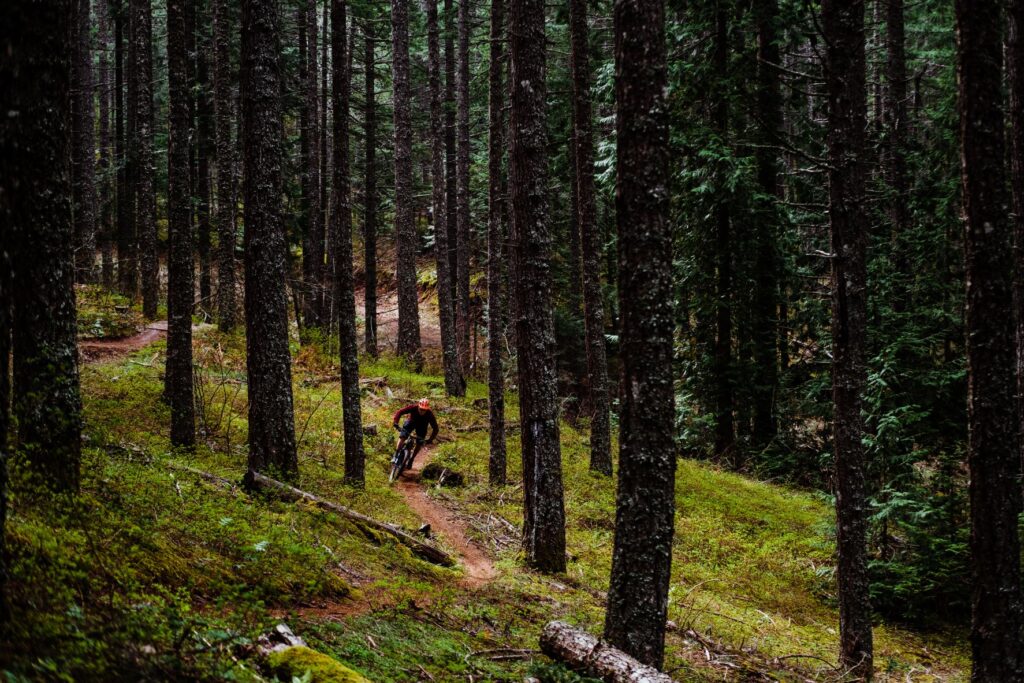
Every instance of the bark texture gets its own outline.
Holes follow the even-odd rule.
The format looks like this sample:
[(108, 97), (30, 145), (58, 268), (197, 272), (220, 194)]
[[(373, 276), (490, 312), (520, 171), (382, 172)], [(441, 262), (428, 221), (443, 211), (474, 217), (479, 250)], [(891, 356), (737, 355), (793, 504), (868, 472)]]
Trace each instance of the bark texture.
[(249, 401), (249, 469), (292, 479), (297, 475), (297, 463), (288, 332), (287, 268), (285, 231), (280, 212), (282, 193), (282, 140), (279, 18), (276, 0), (242, 0), (242, 48), (241, 79), (244, 154), (245, 304)]
[(213, 310), (212, 294), (211, 211), (212, 200), (211, 163), (215, 150), (215, 135), (214, 106), (210, 69), (212, 48), (208, 23), (209, 15), (201, 0), (189, 0), (198, 4), (193, 11), (197, 14), (195, 41), (196, 48), (195, 63), (195, 126), (194, 133), (196, 157), (194, 185), (194, 203), (196, 214), (196, 244), (199, 260), (199, 309), (205, 314)]
[(428, 36), (428, 74), (431, 102), (430, 113), (432, 156), (432, 194), (433, 220), (435, 228), (435, 250), (437, 274), (437, 290), (445, 387), (447, 394), (451, 396), (464, 396), (465, 388), (456, 340), (455, 316), (453, 308), (447, 227), (447, 201), (445, 195), (445, 155), (443, 121), (443, 96), (440, 79), (440, 54), (436, 0), (428, 0), (426, 9)]
[(302, 153), (302, 183), (303, 263), (303, 318), (306, 328), (323, 328), (323, 314), (322, 307), (325, 297), (320, 290), (324, 275), (325, 235), (323, 222), (320, 218), (320, 185), (319, 102), (317, 46), (318, 30), (315, 0), (307, 0), (300, 11), (302, 30), (300, 34), (300, 79), (303, 87), (301, 117)]
[(237, 241), (236, 218), (235, 149), (232, 133), (232, 119), (235, 114), (231, 89), (231, 77), (232, 69), (230, 53), (231, 16), (227, 0), (213, 0), (214, 46), (214, 86), (217, 202), (216, 217), (218, 241), (217, 292), (218, 325), (222, 331), (232, 330), (236, 323), (236, 273), (235, 252)]
[(114, 174), (111, 116), (114, 108), (112, 74), (109, 56), (113, 48), (111, 39), (110, 10), (108, 0), (99, 0), (96, 7), (98, 34), (98, 59), (96, 77), (98, 100), (99, 132), (97, 241), (101, 254), (101, 283), (109, 290), (114, 290), (114, 265), (113, 250), (115, 225), (114, 220), (115, 188), (113, 180)]
[(583, 294), (590, 405), (592, 411), (590, 469), (608, 475), (612, 473), (607, 357), (605, 345), (603, 298), (600, 277), (600, 242), (597, 236), (594, 176), (594, 150), (590, 82), (589, 35), (585, 0), (569, 0), (571, 53), (573, 128), (572, 142), (574, 149), (578, 223), (570, 229), (579, 236), (582, 259)]
[(334, 130), (333, 193), (332, 219), (336, 225), (337, 243), (335, 258), (335, 295), (339, 320), (342, 403), (345, 449), (345, 478), (350, 483), (363, 486), (365, 461), (361, 415), (353, 269), (353, 261), (350, 170), (349, 161), (349, 110), (350, 76), (347, 59), (346, 0), (333, 0), (332, 17), (332, 48)]
[(149, 319), (156, 319), (159, 291), (159, 267), (156, 220), (156, 200), (154, 182), (153, 138), (154, 132), (152, 33), (152, 12), (150, 0), (130, 0), (132, 17), (131, 34), (133, 63), (128, 75), (134, 80), (134, 110), (132, 150), (134, 154), (132, 173), (134, 181), (134, 221), (137, 231), (139, 261), (143, 302), (143, 314)]
[(753, 439), (755, 447), (764, 448), (776, 435), (775, 403), (778, 387), (777, 339), (779, 332), (777, 307), (778, 301), (778, 266), (780, 259), (778, 251), (779, 221), (778, 203), (782, 198), (782, 186), (779, 180), (779, 158), (775, 148), (782, 136), (783, 116), (778, 69), (780, 53), (777, 43), (778, 8), (776, 0), (757, 0), (754, 5), (757, 34), (758, 65), (757, 72), (757, 114), (760, 124), (761, 144), (756, 154), (758, 184), (765, 200), (758, 206), (755, 227), (756, 235), (753, 347), (754, 370), (753, 403)]
[(457, 143), (456, 166), (456, 226), (457, 240), (455, 246), (457, 263), (456, 278), (456, 322), (459, 358), (463, 373), (468, 373), (472, 362), (470, 351), (470, 291), (469, 287), (470, 251), (470, 221), (469, 176), (470, 152), (469, 121), (470, 73), (469, 66), (470, 0), (458, 0), (458, 38), (456, 92), (457, 106), (456, 119), (457, 123), (456, 134)]
[(519, 377), (524, 495), (524, 544), (528, 563), (544, 572), (560, 572), (565, 570), (565, 536), (553, 313), (551, 259), (554, 235), (547, 217), (546, 83), (546, 43), (543, 0), (512, 0), (510, 7), (511, 112), (510, 137), (512, 220), (512, 266), (516, 271), (516, 337)]
[(671, 683), (671, 677), (590, 635), (561, 621), (552, 621), (545, 625), (540, 638), (540, 646), (542, 651), (551, 658), (565, 663), (572, 669), (586, 676), (595, 677), (610, 683)]
[(5, 7), (0, 56), (0, 75), (5, 85), (6, 111), (18, 114), (5, 116), (0, 127), (0, 176), (6, 180), (0, 196), (5, 240), (10, 266), (10, 295), (13, 306), (12, 330), (13, 364), (13, 414), (17, 421), (19, 452), (40, 483), (55, 491), (73, 492), (78, 490), (81, 440), (81, 408), (77, 363), (71, 163), (72, 152), (71, 77), (73, 46), (71, 0), (16, 0)]
[(168, 268), (168, 329), (164, 395), (171, 408), (170, 438), (172, 447), (192, 448), (195, 444), (195, 425), (192, 360), (192, 313), (194, 297), (194, 280), (191, 223), (189, 136), (189, 59), (186, 15), (193, 0), (167, 0), (167, 43), (169, 86), (168, 193), (168, 223), (169, 245)]
[(95, 175), (94, 94), (91, 12), (91, 0), (77, 0), (72, 10), (75, 23), (73, 29), (75, 33), (73, 88), (73, 184), (75, 256), (77, 273), (76, 279), (83, 282), (95, 282), (97, 273), (95, 267), (97, 210), (96, 179)]
[(115, 18), (115, 114), (117, 208), (117, 273), (119, 290), (124, 295), (134, 299), (138, 289), (138, 271), (134, 214), (134, 177), (130, 171), (134, 155), (130, 150), (133, 137), (131, 122), (133, 118), (132, 108), (134, 100), (127, 96), (125, 85), (129, 91), (133, 90), (133, 79), (126, 74), (126, 68), (131, 70), (133, 63), (129, 57), (128, 35), (127, 37), (130, 12), (127, 2), (123, 2), (118, 6)]
[(364, 223), (363, 227), (365, 283), (364, 288), (364, 344), (366, 353), (375, 358), (378, 353), (377, 324), (377, 216), (376, 117), (375, 72), (376, 68), (374, 27), (371, 16), (365, 24), (364, 64), (365, 108), (364, 112), (365, 130)]
[(968, 464), (970, 472), (972, 625), (971, 638), (973, 660), (972, 681), (1024, 681), (1024, 649), (1022, 645), (1022, 607), (1018, 519), (1021, 512), (1021, 463), (1013, 377), (1007, 371), (1015, 362), (1013, 318), (1011, 307), (1011, 230), (1004, 161), (1005, 136), (1001, 87), (1002, 73), (1002, 3), (992, 0), (970, 2), (956, 0), (957, 47), (963, 199), (965, 216), (966, 316), (968, 378)]
[(396, 242), (399, 322), (397, 350), (399, 355), (408, 359), (418, 366), (422, 363), (420, 337), (416, 268), (418, 240), (413, 214), (412, 151), (412, 128), (409, 77), (409, 0), (391, 0), (392, 15), (394, 140), (395, 188), (395, 236)]
[(488, 234), (487, 241), (488, 333), (489, 461), (488, 465), (489, 481), (492, 486), (503, 486), (506, 482), (506, 458), (504, 396), (505, 389), (503, 359), (505, 316), (505, 265), (504, 261), (505, 223), (505, 192), (503, 180), (503, 161), (505, 150), (505, 86), (503, 77), (507, 62), (504, 48), (505, 32), (505, 0), (491, 0), (490, 33), (488, 159)]
[(672, 235), (666, 182), (669, 175), (664, 8), (662, 0), (617, 0), (614, 9), (617, 121), (616, 218), (618, 226), (619, 302), (621, 317), (622, 399), (620, 421), (620, 447), (614, 546), (604, 634), (608, 642), (645, 664), (660, 669), (663, 657), (674, 520), (674, 492), (676, 457), (673, 436), (674, 397), (672, 368), (674, 321), (672, 306)]
[(453, 0), (444, 0), (445, 70), (445, 124), (447, 224), (452, 295), (452, 301), (456, 302), (458, 297), (457, 288), (458, 259), (456, 246), (458, 242), (457, 221), (457, 184), (456, 180), (457, 166), (456, 131), (456, 99), (455, 95), (456, 79), (455, 37), (456, 31), (456, 16)]
[(829, 206), (832, 252), (832, 315), (834, 431), (837, 543), (838, 562), (837, 574), (840, 615), (840, 657), (842, 666), (858, 679), (869, 680), (872, 675), (872, 638), (866, 544), (867, 518), (865, 481), (866, 467), (863, 439), (862, 397), (866, 381), (867, 280), (866, 253), (869, 220), (865, 206), (865, 136), (867, 113), (865, 81), (864, 3), (827, 0), (822, 5), (822, 19), (827, 51)]

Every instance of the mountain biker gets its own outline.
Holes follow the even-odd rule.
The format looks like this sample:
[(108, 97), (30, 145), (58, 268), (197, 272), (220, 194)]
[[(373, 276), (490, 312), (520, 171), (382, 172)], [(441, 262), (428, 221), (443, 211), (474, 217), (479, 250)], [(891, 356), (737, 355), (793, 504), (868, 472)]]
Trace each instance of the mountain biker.
[[(393, 427), (400, 432), (397, 449), (403, 448), (408, 437), (415, 431), (418, 438), (412, 457), (413, 461), (421, 448), (429, 425), (431, 429), (431, 436), (424, 442), (428, 444), (433, 442), (439, 430), (436, 418), (430, 407), (430, 401), (426, 398), (421, 398), (417, 403), (408, 405), (395, 413), (393, 419)], [(409, 417), (399, 430), (399, 421), (404, 415)]]

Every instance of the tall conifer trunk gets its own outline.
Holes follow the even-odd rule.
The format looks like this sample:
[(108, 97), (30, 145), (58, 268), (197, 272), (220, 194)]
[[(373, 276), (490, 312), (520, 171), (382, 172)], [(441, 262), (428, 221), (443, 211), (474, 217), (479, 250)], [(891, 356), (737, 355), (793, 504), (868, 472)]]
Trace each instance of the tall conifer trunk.
[(187, 6), (195, 0), (167, 0), (167, 44), (169, 88), (168, 185), (168, 332), (165, 380), (165, 395), (171, 407), (171, 446), (189, 448), (195, 445), (195, 419), (194, 412), (191, 326), (194, 295), (193, 255), (192, 251), (189, 141), (190, 135), (189, 104), (190, 94), (188, 37), (186, 16), (191, 9)]
[(543, 0), (512, 0), (510, 7), (511, 112), (510, 127), (510, 185), (512, 201), (512, 266), (516, 272), (516, 341), (518, 357), (524, 497), (524, 544), (528, 563), (545, 572), (565, 571), (565, 535), (554, 333), (551, 261), (554, 245), (547, 209), (548, 163), (546, 145), (546, 38)]
[(152, 12), (150, 0), (130, 0), (132, 16), (132, 51), (134, 60), (128, 76), (134, 80), (134, 112), (132, 150), (134, 154), (132, 169), (135, 187), (134, 194), (134, 221), (137, 231), (138, 249), (142, 291), (144, 316), (151, 320), (157, 317), (159, 290), (159, 266), (156, 219), (156, 199), (154, 183), (153, 137), (154, 133), (152, 33)]
[(442, 358), (446, 392), (451, 396), (461, 396), (465, 394), (465, 388), (456, 340), (455, 313), (451, 296), (449, 250), (447, 230), (447, 201), (445, 195), (445, 155), (443, 121), (443, 96), (440, 78), (440, 54), (436, 0), (427, 0), (428, 60), (428, 71), (430, 95), (430, 135), (432, 151), (432, 202), (435, 231), (435, 248), (437, 275), (437, 290), (442, 349)]
[(378, 353), (377, 326), (377, 219), (376, 114), (375, 73), (376, 67), (373, 16), (369, 15), (365, 25), (364, 67), (365, 107), (364, 113), (365, 129), (364, 231), (363, 229), (365, 282), (364, 291), (364, 344), (366, 353), (375, 358)]
[(277, 0), (242, 0), (241, 112), (244, 153), (245, 305), (248, 388), (249, 392), (249, 469), (291, 479), (298, 476), (288, 333), (287, 264), (287, 247), (281, 214), (283, 137), (281, 103), (280, 34)]
[(472, 362), (470, 348), (470, 306), (469, 275), (471, 250), (470, 235), (469, 169), (470, 159), (469, 120), (470, 73), (469, 68), (470, 0), (458, 0), (458, 43), (456, 89), (457, 108), (456, 117), (456, 209), (457, 213), (456, 226), (457, 242), (453, 245), (456, 251), (457, 268), (454, 274), (456, 279), (456, 304), (455, 311), (459, 357), (463, 373), (467, 373)]
[(595, 189), (594, 184), (594, 151), (592, 113), (590, 97), (589, 35), (585, 0), (570, 0), (570, 25), (573, 116), (574, 129), (572, 139), (575, 150), (575, 179), (578, 208), (578, 223), (571, 228), (579, 237), (582, 254), (583, 296), (590, 402), (592, 411), (590, 469), (605, 474), (612, 474), (610, 426), (610, 410), (608, 394), (608, 374), (605, 341), (603, 298), (600, 277), (600, 241), (597, 237)]
[(91, 0), (77, 0), (73, 9), (76, 43), (74, 47), (73, 103), (74, 119), (73, 129), (74, 149), (73, 155), (75, 248), (77, 280), (84, 282), (96, 282), (95, 258), (96, 254), (97, 202), (95, 178), (94, 89), (92, 43)]
[[(973, 681), (1024, 682), (1024, 650), (1021, 643), (1024, 618), (1021, 590), (1019, 519), (1022, 510), (1021, 461), (1013, 375), (1007, 371), (1015, 364), (1013, 317), (1011, 308), (1012, 276), (1011, 234), (1004, 157), (1005, 138), (1002, 91), (1002, 66), (1003, 4), (994, 0), (956, 0), (956, 12), (962, 183), (965, 224), (966, 306), (969, 494), (971, 509), (971, 578)], [(1011, 5), (1011, 17), (1020, 17), (1019, 10)], [(1011, 63), (1011, 76), (1018, 65)]]
[(232, 119), (235, 114), (231, 89), (231, 65), (230, 48), (231, 24), (228, 0), (213, 0), (214, 44), (214, 84), (217, 204), (216, 217), (218, 241), (217, 292), (218, 325), (223, 332), (234, 328), (236, 320), (236, 272), (235, 253), (237, 242), (235, 218), (236, 213), (235, 148), (232, 138)]
[(362, 440), (363, 436), (361, 416), (357, 338), (355, 322), (351, 201), (351, 186), (349, 156), (349, 119), (350, 71), (347, 54), (346, 0), (333, 0), (331, 17), (332, 25), (332, 51), (334, 123), (332, 219), (337, 237), (335, 260), (335, 294), (339, 324), (342, 402), (345, 451), (345, 480), (361, 487), (364, 482), (365, 457)]
[(409, 80), (409, 0), (391, 0), (393, 41), (393, 79), (395, 198), (395, 235), (397, 250), (396, 277), (398, 284), (398, 354), (410, 360), (417, 366), (422, 364), (416, 270), (418, 239), (413, 212), (413, 178), (411, 102)]
[(3, 243), (9, 258), (10, 300), (14, 310), (11, 322), (13, 357), (13, 413), (17, 426), (18, 450), (38, 484), (58, 492), (77, 492), (79, 485), (81, 438), (81, 406), (77, 358), (74, 282), (75, 264), (71, 169), (72, 149), (72, 103), (71, 72), (74, 56), (72, 0), (15, 0), (6, 6), (0, 44), (0, 77), (4, 82), (5, 106), (19, 115), (5, 116), (0, 124), (0, 176), (8, 183), (0, 197), (0, 212), (4, 217)]
[(647, 665), (662, 667), (674, 524), (674, 492), (676, 460), (673, 425), (674, 403), (672, 367), (674, 319), (672, 311), (672, 233), (666, 184), (669, 173), (668, 123), (665, 96), (667, 80), (663, 0), (617, 0), (614, 9), (617, 121), (616, 211), (619, 255), (623, 401), (620, 422), (620, 450), (614, 545), (604, 638)]
[(866, 376), (867, 283), (866, 252), (869, 221), (865, 206), (866, 157), (865, 142), (867, 108), (864, 18), (864, 2), (849, 3), (844, 0), (826, 0), (821, 9), (827, 52), (829, 199), (832, 254), (832, 329), (835, 472), (838, 564), (837, 569), (841, 653), (841, 665), (860, 681), (872, 678), (872, 638), (866, 544), (867, 521), (866, 474), (862, 405)]
[(505, 321), (505, 262), (503, 245), (505, 241), (505, 190), (503, 180), (503, 160), (505, 152), (505, 85), (503, 75), (506, 65), (505, 45), (505, 0), (491, 0), (489, 84), (488, 169), (488, 245), (487, 266), (488, 301), (488, 334), (489, 458), (489, 482), (493, 487), (506, 484), (506, 457), (504, 399), (504, 378), (503, 355)]
[(782, 198), (782, 187), (779, 179), (777, 146), (782, 134), (782, 104), (778, 68), (780, 53), (777, 43), (778, 6), (775, 0), (756, 0), (754, 8), (758, 34), (757, 115), (760, 122), (760, 143), (756, 155), (758, 185), (764, 198), (759, 205), (755, 225), (756, 239), (753, 347), (754, 373), (753, 400), (753, 439), (755, 447), (764, 448), (776, 434), (775, 406), (778, 390), (777, 338), (779, 333), (778, 315), (779, 219), (777, 204)]

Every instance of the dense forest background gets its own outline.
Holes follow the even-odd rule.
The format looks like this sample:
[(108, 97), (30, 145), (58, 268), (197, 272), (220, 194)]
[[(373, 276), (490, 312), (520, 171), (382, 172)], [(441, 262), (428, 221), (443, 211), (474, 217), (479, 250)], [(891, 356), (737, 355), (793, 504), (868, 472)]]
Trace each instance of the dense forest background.
[[(485, 470), (491, 486), (516, 482), (513, 447), (523, 451), (524, 525), (526, 564), (556, 575), (567, 567), (559, 425), (582, 436), (576, 456), (597, 476), (620, 475), (619, 442), (655, 458), (659, 450), (637, 435), (644, 425), (676, 457), (809, 494), (860, 524), (866, 553), (847, 572), (865, 571), (865, 616), (923, 632), (962, 633), (972, 614), (969, 412), (968, 337), (982, 348), (999, 335), (967, 320), (969, 284), (998, 281), (977, 320), (1010, 319), (1020, 308), (1020, 237), (1010, 240), (1024, 166), (1016, 129), (1024, 120), (1018, 77), (1024, 72), (1016, 2), (965, 18), (946, 0), (867, 0), (847, 8), (801, 0), (667, 0), (647, 25), (665, 28), (664, 89), (651, 100), (664, 118), (666, 141), (644, 157), (634, 134), (622, 159), (623, 103), (623, 58), (629, 46), (615, 29), (618, 1), (379, 3), (372, 0), (76, 0), (57, 26), (68, 38), (71, 230), (39, 241), (73, 244), (78, 337), (115, 337), (135, 330), (132, 315), (169, 322), (164, 384), (172, 449), (213, 448), (206, 399), (210, 390), (203, 324), (229, 336), (245, 325), (248, 392), (248, 467), (297, 482), (306, 423), (292, 403), (292, 362), (305, 369), (319, 357), (339, 359), (345, 483), (365, 486), (364, 426), (366, 366), (396, 356), (409, 371), (443, 376), (443, 397), (472, 397), (487, 383)], [(970, 159), (964, 99), (970, 79), (969, 40), (999, 38), (998, 82), (977, 105), (1011, 134), (986, 162), (999, 167), (994, 194), (965, 202)], [(4, 273), (3, 331), (14, 330), (15, 430), (19, 414), (18, 330), (50, 329), (39, 317), (74, 304), (37, 296), (32, 314)], [(978, 205), (1001, 207), (1003, 232), (986, 248), (1004, 254), (986, 261), (964, 224)], [(673, 413), (650, 411), (631, 387), (636, 377), (670, 381)], [(617, 544), (608, 606), (629, 601)], [(840, 532), (839, 560), (814, 567), (816, 579), (831, 586), (849, 553)], [(619, 479), (620, 520), (623, 492), (657, 470), (655, 460)], [(658, 667), (664, 653), (647, 642), (631, 653)], [(1017, 367), (983, 370), (1015, 391)], [(59, 385), (78, 370), (53, 365), (39, 371)], [(632, 187), (622, 177), (639, 159), (654, 160)], [(81, 309), (117, 296), (116, 316)], [(855, 642), (841, 659), (852, 675), (871, 676), (857, 669)], [(505, 414), (505, 393), (523, 423), (542, 425), (530, 433)], [(666, 238), (655, 245), (648, 231), (623, 228), (634, 218)], [(8, 274), (30, 252), (4, 251)], [(629, 641), (608, 618), (605, 635), (615, 644)], [(50, 405), (78, 413), (77, 392)], [(50, 467), (73, 490), (81, 476)], [(844, 403), (837, 384), (855, 386), (856, 400)], [(846, 287), (864, 299), (846, 312)], [(12, 483), (27, 477), (14, 457)], [(671, 499), (673, 465), (663, 467)], [(839, 608), (848, 616), (840, 575)]]

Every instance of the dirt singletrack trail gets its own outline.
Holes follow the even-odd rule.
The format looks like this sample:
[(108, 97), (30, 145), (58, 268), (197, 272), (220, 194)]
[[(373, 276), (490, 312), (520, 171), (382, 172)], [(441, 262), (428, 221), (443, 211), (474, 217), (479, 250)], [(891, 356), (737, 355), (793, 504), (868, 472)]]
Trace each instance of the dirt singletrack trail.
[(168, 322), (164, 320), (150, 323), (138, 333), (132, 336), (113, 339), (100, 339), (84, 340), (79, 343), (79, 350), (85, 361), (92, 362), (106, 360), (122, 356), (140, 349), (166, 336)]
[(446, 539), (461, 557), (466, 573), (462, 583), (466, 588), (480, 588), (497, 577), (497, 572), (491, 560), (483, 550), (469, 539), (466, 533), (466, 525), (443, 506), (431, 499), (421, 479), (422, 470), (431, 461), (433, 449), (424, 447), (417, 456), (412, 468), (404, 473), (395, 485), (409, 507), (426, 523), (430, 525), (432, 533), (438, 533)]

